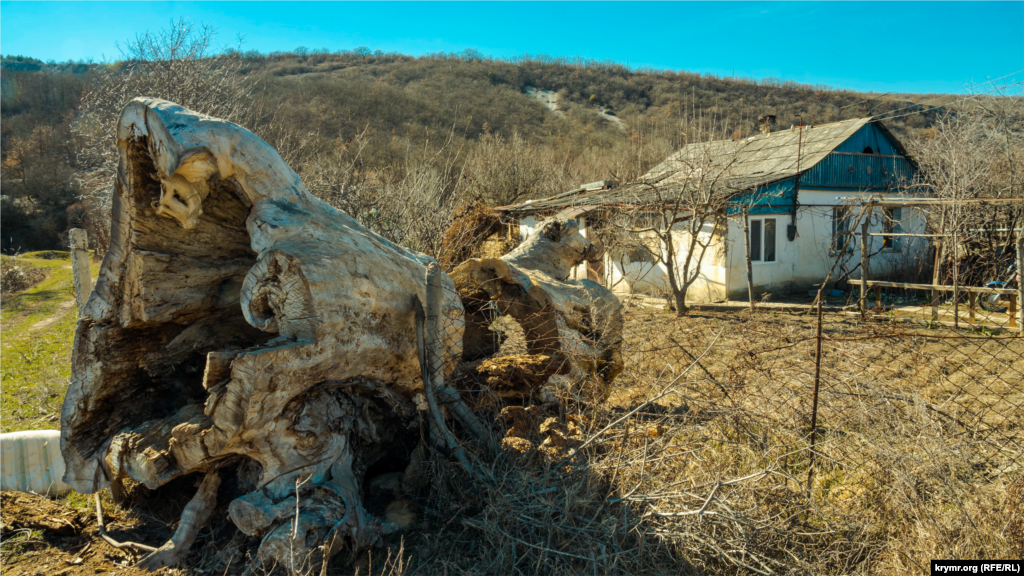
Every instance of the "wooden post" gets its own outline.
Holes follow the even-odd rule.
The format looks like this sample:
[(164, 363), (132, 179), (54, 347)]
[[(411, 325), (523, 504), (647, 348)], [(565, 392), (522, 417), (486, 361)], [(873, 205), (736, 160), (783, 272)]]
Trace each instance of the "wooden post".
[(969, 324), (976, 324), (975, 308), (977, 301), (978, 294), (972, 291), (968, 294), (969, 300)]
[(959, 296), (958, 273), (954, 278), (954, 285), (953, 289), (954, 301), (954, 306), (953, 310), (954, 314), (954, 329), (959, 329)]
[(71, 229), (69, 233), (75, 293), (78, 312), (80, 316), (91, 293), (92, 289), (88, 250), (88, 235), (85, 229)]
[(747, 277), (749, 303), (751, 312), (753, 312), (755, 304), (753, 279), (752, 278), (752, 264), (750, 250), (749, 214), (749, 209), (744, 209), (744, 229), (745, 251), (745, 257)]
[(881, 286), (875, 286), (874, 288), (875, 296), (876, 308), (880, 311), (882, 310), (881, 291)]
[[(942, 256), (944, 245), (942, 238), (939, 238), (936, 243), (935, 263), (933, 269), (932, 286), (939, 285), (939, 281), (942, 262)], [(934, 289), (930, 291), (931, 299), (931, 321), (936, 322), (938, 318), (938, 303), (939, 292)], [(943, 224), (940, 230), (940, 234), (944, 229), (944, 216), (943, 218)]]
[(1008, 317), (1008, 324), (1009, 328), (1014, 328), (1018, 327), (1017, 319), (1018, 315), (1018, 294), (1009, 294)]
[(867, 284), (869, 269), (868, 261), (869, 247), (868, 242), (869, 240), (868, 231), (871, 214), (870, 206), (865, 209), (864, 219), (861, 225), (861, 267), (860, 298), (859, 302), (862, 315), (866, 318), (867, 312)]
[[(954, 323), (954, 329), (959, 330), (959, 299), (960, 295), (959, 278), (959, 258), (954, 258), (953, 275), (953, 301)], [(953, 230), (953, 244), (955, 250), (958, 245), (956, 229)]]
[(943, 243), (941, 237), (935, 240), (935, 255), (933, 269), (932, 284), (938, 284), (939, 280), (941, 265), (941, 259), (943, 247)]
[(823, 286), (818, 290), (817, 302), (816, 342), (815, 363), (812, 404), (810, 449), (809, 456), (808, 482), (808, 491), (811, 490), (813, 479), (814, 449), (815, 451), (817, 416), (820, 376), (820, 372), (822, 349), (822, 291), (826, 288)]
[(1016, 251), (1016, 263), (1017, 285), (1017, 294), (1018, 314), (1019, 316), (1017, 325), (1024, 331), (1024, 235), (1019, 235), (1017, 240)]

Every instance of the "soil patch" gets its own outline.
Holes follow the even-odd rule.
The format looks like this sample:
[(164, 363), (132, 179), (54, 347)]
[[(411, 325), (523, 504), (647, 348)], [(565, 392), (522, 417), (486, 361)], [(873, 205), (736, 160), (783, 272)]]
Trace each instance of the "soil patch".
[[(149, 573), (131, 568), (138, 556), (132, 552), (119, 550), (107, 544), (99, 535), (95, 515), (65, 506), (58, 502), (34, 495), (15, 492), (2, 492), (0, 496), (1, 519), (0, 524), (0, 538), (2, 545), (3, 574), (11, 576), (33, 575), (59, 576), (105, 574), (113, 573), (131, 575)], [(105, 517), (110, 533), (116, 538), (130, 540), (131, 522), (119, 512), (107, 512)], [(181, 571), (160, 570), (154, 574), (175, 574)]]

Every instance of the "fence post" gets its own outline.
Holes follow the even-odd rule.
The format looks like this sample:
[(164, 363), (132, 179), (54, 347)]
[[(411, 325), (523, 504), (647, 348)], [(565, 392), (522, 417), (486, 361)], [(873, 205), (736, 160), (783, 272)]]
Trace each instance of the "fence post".
[(809, 493), (810, 492), (813, 480), (813, 469), (816, 439), (816, 426), (821, 364), (822, 346), (822, 291), (825, 287), (819, 289), (817, 301), (816, 344), (814, 381), (812, 403), (810, 448), (808, 478), (807, 483)]
[(753, 312), (755, 304), (752, 274), (752, 264), (750, 250), (749, 215), (749, 209), (744, 209), (744, 225), (745, 247), (745, 257), (747, 277), (749, 303), (751, 312)]
[(92, 289), (88, 250), (88, 235), (85, 229), (71, 229), (69, 233), (73, 274), (78, 314), (81, 315)]
[(959, 325), (959, 271), (957, 267), (954, 274), (953, 293), (953, 299), (954, 325), (954, 329), (958, 330), (960, 326)]
[(1024, 333), (1024, 233), (1018, 236), (1016, 247), (1016, 271), (1018, 280), (1017, 285), (1017, 297), (1018, 319), (1017, 326)]
[[(939, 284), (942, 261), (942, 254), (944, 247), (943, 239), (939, 237), (936, 242), (935, 264), (933, 270), (932, 283), (933, 287)], [(931, 322), (937, 322), (938, 318), (938, 304), (939, 292), (934, 288), (930, 291), (931, 303), (930, 301), (931, 311)], [(944, 227), (940, 231), (940, 233), (944, 232)]]
[(860, 294), (860, 310), (863, 318), (867, 317), (868, 298), (867, 293), (867, 285), (869, 269), (868, 260), (869, 247), (868, 244), (869, 238), (868, 231), (871, 214), (871, 206), (866, 208), (860, 232), (861, 240), (861, 271)]

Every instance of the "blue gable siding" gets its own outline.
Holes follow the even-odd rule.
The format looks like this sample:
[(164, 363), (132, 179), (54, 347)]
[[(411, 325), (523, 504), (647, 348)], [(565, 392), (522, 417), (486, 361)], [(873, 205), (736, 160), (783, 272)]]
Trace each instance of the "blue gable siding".
[(752, 192), (745, 192), (732, 198), (727, 209), (728, 214), (741, 214), (745, 208), (750, 207), (750, 215), (767, 214), (780, 214), (792, 212), (796, 199), (795, 178), (785, 180), (759, 187)]
[[(900, 192), (915, 179), (915, 164), (900, 152), (901, 146), (885, 129), (873, 122), (861, 127), (821, 160), (801, 173), (799, 180), (799, 189), (813, 188), (833, 190), (888, 191)], [(755, 190), (738, 194), (731, 199), (727, 210), (728, 214), (738, 214), (749, 208), (750, 215), (790, 214), (799, 202), (796, 178), (789, 178), (775, 183), (760, 186)], [(872, 149), (870, 153), (863, 152), (868, 148)]]
[(833, 150), (836, 152), (842, 152), (863, 153), (866, 147), (870, 147), (874, 154), (887, 155), (901, 155), (898, 148), (888, 135), (880, 129), (873, 123), (868, 123), (862, 127), (841, 144)]
[(883, 156), (844, 152), (832, 152), (801, 176), (800, 186), (831, 189), (835, 188), (857, 190), (895, 190), (904, 188), (913, 180), (915, 172), (913, 164), (903, 156)]

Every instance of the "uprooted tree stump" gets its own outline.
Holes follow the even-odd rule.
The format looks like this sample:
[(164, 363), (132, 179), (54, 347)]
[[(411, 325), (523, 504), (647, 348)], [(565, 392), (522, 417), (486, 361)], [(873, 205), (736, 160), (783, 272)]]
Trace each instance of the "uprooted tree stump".
[(550, 219), (541, 223), (536, 231), (516, 249), (500, 258), (470, 259), (456, 267), (452, 273), (466, 312), (463, 359), (472, 362), (493, 357), (501, 345), (501, 335), (491, 328), (497, 317), (512, 317), (524, 330), (529, 358), (479, 362), (477, 370), (483, 374), (521, 372), (527, 389), (547, 384), (545, 399), (551, 401), (558, 391), (572, 391), (584, 383), (597, 384), (589, 390), (602, 396), (607, 386), (623, 369), (621, 351), (623, 323), (621, 303), (608, 289), (593, 281), (568, 279), (573, 268), (584, 262), (600, 261), (601, 251), (580, 234), (575, 219)]
[[(569, 360), (551, 373), (588, 371), (608, 382), (621, 368), (618, 352), (622, 315), (597, 285), (566, 282), (560, 272), (586, 254), (588, 245), (567, 220), (544, 228), (548, 244), (534, 240), (501, 260), (474, 261), (461, 268), (461, 288), (427, 256), (392, 244), (311, 195), (274, 149), (245, 129), (158, 99), (136, 98), (122, 112), (118, 126), (119, 167), (113, 206), (110, 247), (76, 330), (70, 383), (61, 414), (61, 446), (67, 470), (64, 480), (79, 492), (93, 493), (129, 477), (152, 489), (185, 475), (202, 473), (203, 479), (172, 539), (139, 562), (154, 569), (179, 562), (214, 509), (222, 476), (231, 478), (237, 495), (226, 505), (231, 519), (244, 534), (262, 539), (257, 556), (265, 563), (292, 568), (315, 566), (343, 548), (357, 550), (371, 546), (395, 527), (366, 511), (363, 500), (366, 471), (397, 450), (423, 455), (420, 434), (425, 420), (435, 440), (462, 454), (444, 423), (445, 414), (455, 417), (486, 446), (489, 433), (444, 380), (464, 357), (463, 342), (467, 317), (476, 331), (481, 298), (487, 298), (528, 327), (531, 350)], [(478, 362), (489, 352), (474, 335), (469, 356)]]

